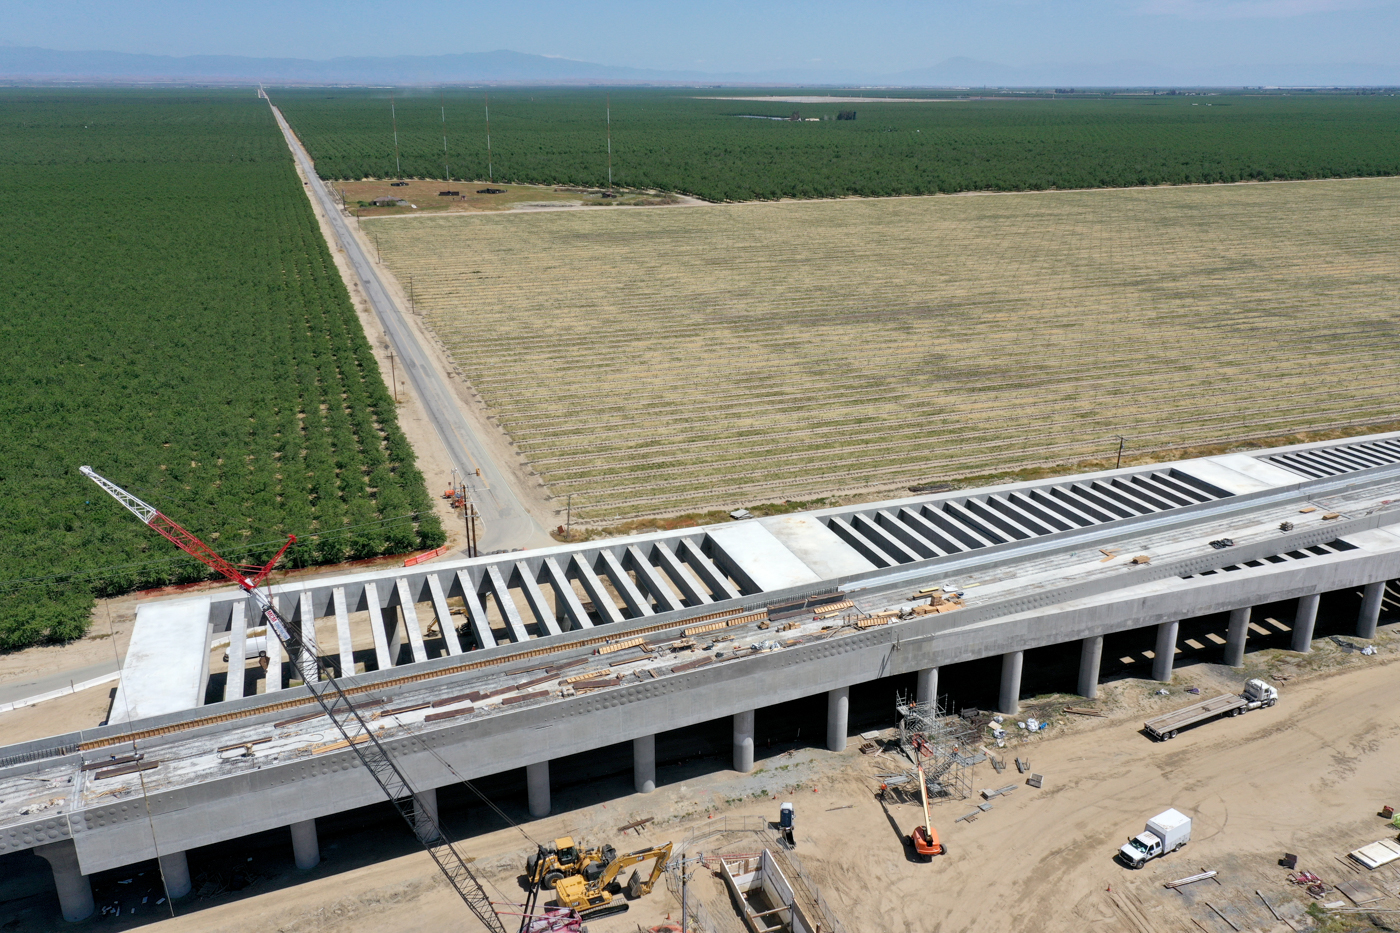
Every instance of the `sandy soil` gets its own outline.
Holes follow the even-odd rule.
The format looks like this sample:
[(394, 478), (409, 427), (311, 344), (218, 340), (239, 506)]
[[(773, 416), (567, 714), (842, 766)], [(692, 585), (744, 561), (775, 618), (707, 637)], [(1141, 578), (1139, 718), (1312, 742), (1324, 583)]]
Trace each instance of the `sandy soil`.
[[(21, 650), (0, 653), (0, 682), (36, 677), (110, 661), (124, 657), (135, 618), (135, 608), (138, 600), (149, 598), (151, 591), (96, 601), (87, 636), (69, 643), (60, 645), (40, 645)], [(6, 714), (0, 713), (0, 729), (4, 728)]]
[[(1268, 651), (1249, 656), (1253, 672), (1284, 671), (1279, 707), (1200, 726), (1169, 743), (1152, 742), (1139, 731), (1144, 716), (1186, 703), (1185, 687), (1237, 689), (1241, 674), (1201, 663), (1181, 671), (1168, 698), (1151, 682), (1127, 678), (1104, 685), (1096, 705), (1110, 714), (1104, 719), (1064, 716), (1064, 696), (1025, 705), (1051, 714), (1052, 729), (1032, 739), (1014, 728), (1000, 775), (985, 762), (974, 769), (973, 788), (1019, 785), (971, 823), (957, 822), (978, 800), (936, 802), (933, 820), (950, 852), (929, 864), (912, 861), (902, 837), (920, 818), (913, 802), (889, 802), (887, 812), (873, 794), (882, 774), (907, 768), (892, 750), (863, 757), (854, 738), (844, 755), (801, 747), (772, 752), (749, 776), (728, 771), (716, 760), (682, 775), (662, 767), (663, 786), (650, 796), (628, 795), (587, 783), (555, 792), (558, 814), (520, 826), (534, 840), (566, 833), (631, 849), (705, 832), (717, 816), (747, 814), (773, 819), (782, 798), (799, 805), (798, 857), (849, 933), (1007, 930), (1082, 933), (1086, 930), (1231, 932), (1215, 908), (1243, 930), (1285, 931), (1254, 892), (1304, 930), (1306, 894), (1288, 883), (1277, 861), (1286, 851), (1300, 854), (1299, 867), (1319, 874), (1330, 885), (1323, 902), (1346, 900), (1332, 885), (1361, 879), (1337, 860), (1353, 848), (1395, 834), (1374, 812), (1392, 799), (1400, 752), (1398, 638), (1388, 631), (1375, 658), (1321, 646), (1308, 660)], [(117, 885), (140, 868), (97, 876), (99, 901), (138, 906), (138, 915), (105, 922), (119, 929), (150, 925), (162, 931), (239, 931), (253, 929), (390, 933), (458, 928), (466, 915), (454, 894), (441, 883), (426, 855), (414, 852), (382, 821), (352, 836), (323, 835), (323, 864), (308, 874), (291, 869), (285, 840), (273, 833), (262, 849), (229, 847), (225, 873), (248, 861), (255, 878), (239, 893), (204, 892), (176, 905), (180, 917), (155, 917), (156, 883), (142, 874), (130, 888)], [(1182, 809), (1195, 819), (1189, 847), (1133, 873), (1112, 859), (1119, 844), (1167, 805)], [(460, 843), (499, 900), (519, 898), (519, 864), (530, 845), (516, 830), (474, 834)], [(626, 914), (589, 923), (592, 933), (627, 933), (679, 916), (675, 898), (661, 885)], [(1388, 895), (1379, 907), (1395, 910), (1400, 872), (1386, 867), (1364, 877)], [(12, 925), (16, 931), (43, 930), (45, 899), (40, 890)], [(1219, 871), (1218, 880), (1171, 892), (1161, 884), (1206, 869)], [(1039, 791), (1026, 785), (1011, 761), (1023, 757), (1046, 781)], [(621, 838), (616, 827), (645, 815), (657, 818), (646, 834)], [(700, 873), (695, 888), (714, 912), (721, 899)], [(152, 904), (138, 905), (138, 884), (146, 884)], [(703, 847), (714, 852), (726, 841), (710, 839)], [(207, 856), (196, 877), (210, 877)]]
[(117, 685), (116, 680), (108, 683), (26, 707), (0, 713), (0, 744), (8, 745), (95, 727), (106, 720)]

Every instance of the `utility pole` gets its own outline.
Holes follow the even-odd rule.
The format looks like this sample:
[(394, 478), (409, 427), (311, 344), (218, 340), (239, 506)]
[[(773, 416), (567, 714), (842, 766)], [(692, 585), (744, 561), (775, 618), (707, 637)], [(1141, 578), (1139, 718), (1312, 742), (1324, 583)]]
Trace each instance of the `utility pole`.
[(1117, 461), (1115, 465), (1115, 469), (1121, 467), (1121, 462), (1124, 446), (1125, 438), (1120, 435), (1115, 435), (1119, 441), (1119, 444), (1117, 454)]
[(376, 248), (376, 262), (381, 263), (380, 256), (379, 241), (376, 233), (374, 236), (374, 240)]
[(568, 496), (566, 510), (566, 541), (571, 540), (571, 505), (572, 495), (571, 492)]
[(391, 91), (390, 95), (391, 109), (391, 118), (393, 125), (393, 132), (396, 160), (396, 179), (401, 177), (401, 166), (399, 146), (396, 124), (396, 113)]
[(445, 106), (442, 89), (440, 87), (440, 104), (442, 128), (443, 133), (444, 157), (445, 179), (450, 182), (451, 178), (445, 125)]
[(608, 189), (611, 194), (613, 186), (611, 160), (610, 114), (610, 94), (605, 95), (605, 116), (607, 128), (608, 179)]
[(393, 387), (393, 391), (395, 403), (398, 403), (395, 357), (394, 350), (390, 349), (388, 354), (391, 365), (391, 380)]
[(415, 313), (414, 306), (414, 295), (412, 274), (408, 274), (408, 280), (410, 295), (410, 314)]
[(688, 919), (687, 881), (688, 877), (686, 854), (683, 852), (680, 860), (681, 880), (681, 919), (680, 924), (682, 933), (688, 933), (687, 919)]
[(468, 501), (464, 510), (467, 539), (467, 557), (478, 557), (476, 526), (476, 513), (474, 502)]
[(489, 122), (489, 92), (484, 91), (485, 107), (486, 141), (488, 156), (488, 182), (494, 182), (492, 163)]

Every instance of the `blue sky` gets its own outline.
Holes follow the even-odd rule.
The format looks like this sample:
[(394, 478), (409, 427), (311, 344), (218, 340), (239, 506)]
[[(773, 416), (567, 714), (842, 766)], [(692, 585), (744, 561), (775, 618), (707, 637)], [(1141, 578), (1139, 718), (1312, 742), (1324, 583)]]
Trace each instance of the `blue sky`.
[(958, 55), (1018, 67), (1050, 63), (1150, 62), (1191, 67), (1289, 63), (1392, 63), (1400, 46), (1400, 0), (1003, 0), (928, 2), (789, 2), (716, 0), (706, 3), (518, 0), (512, 3), (412, 0), (395, 3), (340, 2), (165, 0), (0, 0), (0, 43), (70, 50), (105, 50), (173, 55), (220, 54), (324, 59), (344, 55), (435, 54), (506, 49), (633, 67), (723, 72), (797, 68), (884, 74), (925, 67)]

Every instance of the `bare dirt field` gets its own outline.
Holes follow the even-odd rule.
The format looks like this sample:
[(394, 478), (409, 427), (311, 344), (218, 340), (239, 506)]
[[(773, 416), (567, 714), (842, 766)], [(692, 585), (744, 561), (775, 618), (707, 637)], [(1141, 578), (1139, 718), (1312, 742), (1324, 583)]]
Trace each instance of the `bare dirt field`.
[(1297, 183), (711, 206), (705, 210), (472, 215), (366, 220), (399, 282), (412, 275), (417, 309), (555, 497), (574, 494), (574, 517), (599, 521), (830, 495), (869, 496), (915, 483), (1110, 454), (1123, 434), (1130, 454), (1381, 421), (1394, 416), (1397, 278), (1392, 246), (1400, 227), (1400, 178)]
[[(1181, 667), (1167, 697), (1157, 694), (1161, 685), (1127, 676), (1121, 660), (1095, 703), (1057, 693), (1024, 701), (1021, 715), (1046, 719), (1052, 726), (1034, 738), (1012, 726), (1008, 748), (989, 747), (1008, 765), (999, 775), (985, 762), (973, 768), (973, 789), (1018, 785), (973, 822), (958, 822), (981, 798), (937, 802), (932, 817), (950, 853), (927, 864), (913, 860), (902, 837), (920, 818), (917, 803), (877, 800), (880, 777), (909, 767), (893, 746), (894, 709), (879, 704), (879, 755), (861, 755), (855, 735), (846, 753), (831, 754), (800, 740), (764, 746), (754, 773), (738, 775), (714, 757), (663, 764), (655, 794), (631, 794), (622, 775), (563, 782), (573, 760), (557, 762), (556, 815), (532, 822), (512, 793), (518, 774), (492, 790), (521, 829), (502, 828), (479, 806), (464, 811), (439, 792), (446, 820), (497, 901), (518, 900), (520, 865), (531, 842), (568, 834), (628, 850), (671, 840), (691, 856), (754, 851), (772, 841), (738, 831), (684, 844), (746, 816), (775, 820), (779, 801), (794, 800), (798, 808), (797, 858), (806, 878), (848, 933), (1005, 930), (1082, 933), (1086, 930), (1199, 933), (1377, 930), (1400, 908), (1400, 872), (1390, 867), (1359, 875), (1338, 860), (1350, 850), (1396, 833), (1375, 811), (1393, 800), (1399, 759), (1400, 637), (1393, 622), (1382, 628), (1372, 658), (1352, 649), (1350, 639), (1318, 639), (1310, 656), (1269, 648), (1251, 651), (1243, 673), (1201, 661)], [(293, 933), (395, 933), (476, 927), (404, 827), (381, 807), (319, 821), (324, 863), (308, 873), (294, 869), (285, 831), (266, 833), (189, 853), (196, 891), (169, 912), (152, 862), (93, 876), (98, 902), (124, 910), (100, 921), (105, 928), (222, 933), (268, 928)], [(1279, 706), (1202, 725), (1165, 744), (1141, 733), (1142, 719), (1192, 701), (1187, 689), (1234, 691), (1247, 676), (1266, 676), (1281, 687)], [(1193, 816), (1193, 838), (1187, 847), (1134, 873), (1112, 859), (1118, 845), (1167, 805)], [(13, 860), (0, 892), (15, 933), (49, 930), (55, 907), (42, 860)], [(662, 884), (625, 914), (589, 922), (591, 933), (633, 933), (681, 916), (673, 890)], [(696, 866), (689, 891), (715, 933), (742, 933), (740, 923), (709, 869)], [(1316, 901), (1291, 883), (1277, 861), (1287, 852), (1299, 854), (1298, 868), (1320, 874), (1328, 888)], [(1360, 915), (1336, 884), (1362, 881), (1382, 896)], [(1018, 756), (1046, 778), (1042, 789), (1028, 787), (1011, 762)], [(1174, 891), (1162, 885), (1206, 869), (1218, 878)], [(1104, 719), (1065, 714), (1065, 705), (1096, 705)], [(640, 835), (619, 833), (618, 827), (646, 816), (655, 818)], [(1305, 913), (1309, 904), (1338, 904), (1321, 924)]]
[[(600, 189), (457, 181), (449, 183), (430, 179), (369, 179), (328, 183), (339, 195), (347, 209), (361, 217), (394, 216), (433, 212), (468, 213), (619, 206), (666, 206), (703, 203), (693, 198), (668, 193), (617, 189), (611, 192)], [(389, 196), (409, 203), (401, 205), (373, 205), (373, 200)]]

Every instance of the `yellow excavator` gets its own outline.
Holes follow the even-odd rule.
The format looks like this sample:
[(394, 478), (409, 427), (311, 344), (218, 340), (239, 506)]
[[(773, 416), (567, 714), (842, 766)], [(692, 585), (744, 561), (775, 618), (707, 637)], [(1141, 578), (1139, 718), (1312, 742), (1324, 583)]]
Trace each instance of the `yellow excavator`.
[[(672, 843), (661, 845), (618, 856), (610, 861), (601, 874), (595, 880), (586, 880), (582, 874), (574, 874), (558, 880), (554, 887), (557, 904), (561, 907), (574, 909), (584, 920), (627, 911), (629, 906), (626, 901), (615, 902), (615, 894), (625, 892), (627, 900), (633, 900), (650, 893), (663, 872), (672, 853)], [(649, 860), (656, 861), (648, 877), (643, 878), (639, 870), (634, 870), (625, 888), (616, 883), (617, 876), (627, 868)]]
[(616, 849), (610, 845), (587, 849), (576, 845), (573, 837), (561, 837), (553, 841), (552, 845), (545, 845), (526, 859), (526, 876), (533, 885), (552, 890), (562, 878), (580, 874), (587, 879), (600, 876), (607, 864), (616, 857)]

